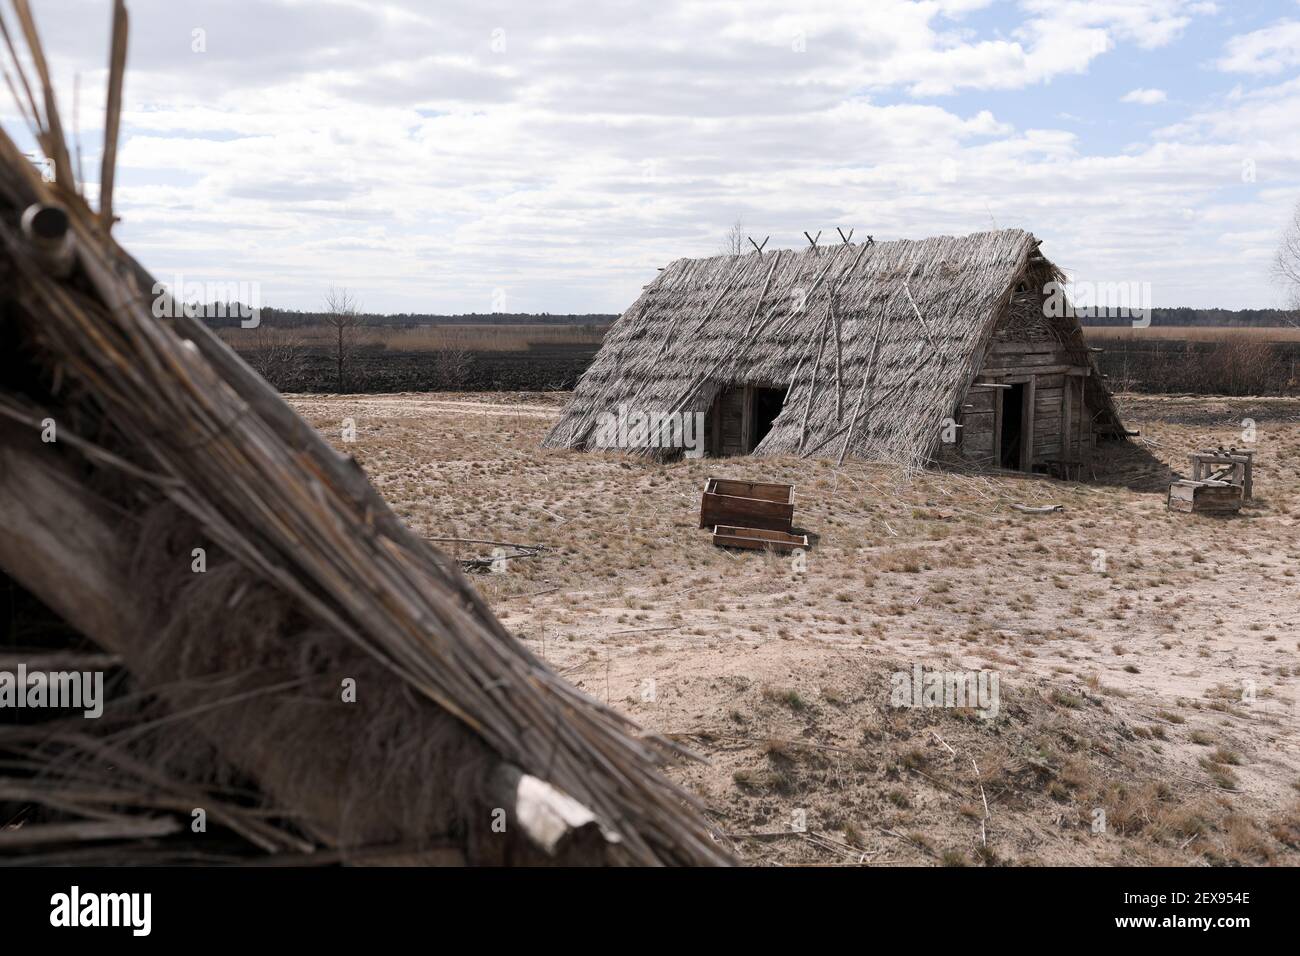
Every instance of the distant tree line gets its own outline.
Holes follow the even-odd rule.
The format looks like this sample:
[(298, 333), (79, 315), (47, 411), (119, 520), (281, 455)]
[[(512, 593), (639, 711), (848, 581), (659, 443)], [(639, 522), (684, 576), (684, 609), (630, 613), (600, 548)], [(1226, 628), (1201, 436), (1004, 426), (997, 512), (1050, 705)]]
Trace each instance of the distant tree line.
[[(433, 325), (599, 325), (612, 323), (618, 316), (609, 314), (495, 313), (476, 313), (448, 315), (423, 313), (406, 313), (388, 314), (358, 313), (355, 318), (357, 327), (389, 328), (397, 329)], [(273, 328), (298, 328), (332, 325), (335, 313), (327, 311), (313, 311), (291, 310), (263, 307), (260, 312), (261, 325)], [(202, 309), (203, 318), (211, 328), (238, 327), (241, 323), (239, 304), (223, 304), (220, 308), (215, 305)]]
[[(1294, 310), (1276, 309), (1255, 309), (1235, 310), (1212, 308), (1175, 307), (1171, 308), (1152, 308), (1151, 313), (1151, 326), (1248, 327), (1271, 327), (1294, 326), (1297, 322), (1297, 314)], [(1096, 314), (1080, 315), (1081, 324), (1085, 326), (1130, 326), (1133, 320), (1131, 315), (1123, 314), (1116, 310), (1098, 308)]]
[[(454, 314), (414, 313), (381, 314), (359, 313), (356, 317), (356, 327), (391, 328), (396, 329), (435, 325), (608, 325), (619, 317), (613, 314), (503, 313), (476, 313)], [(1277, 309), (1231, 309), (1177, 307), (1151, 309), (1152, 326), (1253, 327), (1296, 326), (1299, 317), (1295, 310)], [(274, 328), (299, 328), (332, 325), (333, 312), (290, 310), (265, 307), (261, 309), (261, 324)], [(238, 303), (205, 308), (201, 314), (211, 328), (238, 327), (241, 321)], [(1128, 326), (1132, 324), (1132, 316), (1117, 310), (1100, 308), (1079, 316), (1083, 326)]]

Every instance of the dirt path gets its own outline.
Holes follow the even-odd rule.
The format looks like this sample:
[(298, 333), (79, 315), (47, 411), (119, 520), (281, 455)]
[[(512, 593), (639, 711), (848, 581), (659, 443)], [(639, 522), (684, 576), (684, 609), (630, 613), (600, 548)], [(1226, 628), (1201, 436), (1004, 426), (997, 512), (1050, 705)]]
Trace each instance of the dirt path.
[(290, 396), (297, 408), (319, 414), (342, 405), (368, 415), (402, 418), (419, 416), (433, 411), (472, 415), (505, 415), (536, 418), (554, 419), (558, 417), (559, 408), (547, 405), (429, 398), (422, 395), (397, 394), (393, 395), (320, 396), (297, 395)]

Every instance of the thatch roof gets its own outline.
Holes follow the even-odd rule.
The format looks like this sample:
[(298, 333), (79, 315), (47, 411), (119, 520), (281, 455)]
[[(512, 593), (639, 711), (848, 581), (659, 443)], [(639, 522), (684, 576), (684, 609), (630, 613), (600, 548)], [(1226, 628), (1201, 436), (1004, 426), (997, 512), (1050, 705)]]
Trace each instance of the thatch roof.
[[(332, 862), (387, 853), (430, 860), (434, 850), (468, 862), (542, 861), (722, 864), (730, 859), (697, 802), (659, 772), (665, 761), (685, 753), (670, 741), (641, 736), (631, 721), (567, 684), (504, 628), (455, 564), (407, 528), (374, 490), (353, 458), (337, 453), (201, 322), (177, 309), (158, 320), (153, 278), (111, 238), (111, 173), (125, 53), (125, 7), (116, 5), (103, 197), (93, 210), (77, 184), (33, 18), (25, 0), (12, 0), (17, 30), (1, 19), (22, 111), (54, 167), (57, 180), (46, 183), (8, 135), (0, 132), (0, 570), (0, 597), (17, 588), (14, 608), (41, 604), (27, 628), (16, 623), (0, 636), (0, 666), (40, 658), (64, 668), (109, 668), (113, 694), (100, 721), (34, 712), (0, 727), (0, 852), (6, 861), (171, 862), (288, 853)], [(192, 836), (190, 808), (203, 808), (224, 840)], [(31, 80), (12, 48), (24, 40)], [(57, 425), (57, 441), (41, 441), (48, 421)], [(192, 567), (201, 549), (207, 569)], [(356, 704), (342, 696), (351, 681)]]
[[(1041, 290), (1064, 277), (1038, 251), (1039, 242), (1027, 231), (1009, 229), (964, 236), (843, 245), (837, 247), (676, 260), (663, 270), (616, 323), (545, 444), (550, 447), (591, 448), (597, 416), (624, 406), (642, 413), (708, 411), (720, 389), (737, 384), (789, 388), (784, 409), (754, 454), (799, 454), (829, 457), (849, 456), (914, 466), (928, 462), (940, 437), (941, 425), (970, 385), (999, 318), (1015, 310), (1019, 287)], [(1085, 362), (1091, 363), (1074, 319), (1067, 317), (1055, 330)], [(1088, 386), (1097, 407), (1114, 408), (1095, 381)]]

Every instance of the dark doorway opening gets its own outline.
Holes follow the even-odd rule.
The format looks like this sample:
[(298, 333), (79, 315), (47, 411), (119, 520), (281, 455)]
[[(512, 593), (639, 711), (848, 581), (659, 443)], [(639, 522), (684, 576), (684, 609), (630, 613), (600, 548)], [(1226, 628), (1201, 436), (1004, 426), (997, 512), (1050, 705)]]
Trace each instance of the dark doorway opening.
[(1000, 440), (1000, 466), (1006, 469), (1019, 470), (1021, 466), (1022, 429), (1025, 389), (1024, 383), (1014, 383), (1007, 389), (1002, 391), (1002, 412)]
[(755, 387), (753, 398), (753, 426), (751, 452), (770, 431), (773, 423), (782, 410), (786, 389)]

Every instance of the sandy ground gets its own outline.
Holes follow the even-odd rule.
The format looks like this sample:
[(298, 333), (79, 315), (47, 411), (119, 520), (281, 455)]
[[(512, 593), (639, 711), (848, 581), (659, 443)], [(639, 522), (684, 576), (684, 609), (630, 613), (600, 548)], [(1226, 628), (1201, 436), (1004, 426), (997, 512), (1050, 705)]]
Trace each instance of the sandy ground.
[[(473, 395), (290, 396), (292, 403), (337, 446), (355, 454), (399, 513), (424, 535), (544, 546), (549, 550), (475, 579), (509, 628), (579, 687), (622, 708), (651, 732), (679, 736), (704, 759), (670, 771), (695, 791), (746, 862), (782, 864), (1251, 864), (1300, 862), (1299, 596), (1296, 573), (1300, 550), (1300, 400), (1122, 397), (1125, 420), (1142, 438), (1104, 458), (1090, 483), (928, 472), (910, 477), (884, 466), (775, 459), (697, 460), (662, 466), (622, 455), (544, 451), (538, 447), (565, 396), (547, 392)], [(795, 522), (815, 543), (803, 558), (719, 550), (698, 526), (699, 490), (711, 475), (793, 482), (797, 489)], [(1234, 519), (1169, 513), (1163, 500), (1170, 469), (1185, 473), (1187, 452), (1206, 445), (1241, 444), (1243, 418), (1256, 422), (1256, 498)], [(919, 665), (923, 672), (980, 672), (999, 678), (997, 715), (967, 707), (898, 707), (893, 688)], [(459, 557), (491, 556), (492, 546), (442, 543)], [(1049, 516), (1017, 513), (1012, 503), (1064, 505)]]

